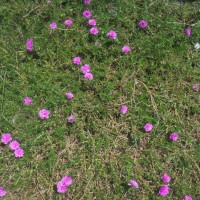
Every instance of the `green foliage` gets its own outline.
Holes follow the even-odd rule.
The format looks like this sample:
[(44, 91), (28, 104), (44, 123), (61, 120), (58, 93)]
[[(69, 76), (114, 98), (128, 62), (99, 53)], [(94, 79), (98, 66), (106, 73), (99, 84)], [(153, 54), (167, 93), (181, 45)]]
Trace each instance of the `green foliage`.
[[(117, 200), (142, 199), (146, 200), (161, 199), (157, 194), (159, 188), (163, 183), (160, 178), (162, 174), (166, 172), (172, 176), (170, 195), (166, 199), (181, 200), (185, 194), (191, 194), (195, 200), (200, 196), (199, 185), (199, 130), (200, 124), (199, 93), (194, 93), (192, 87), (194, 83), (200, 83), (200, 51), (194, 49), (194, 44), (200, 41), (200, 33), (199, 2), (181, 4), (176, 1), (164, 0), (160, 1), (122, 0), (103, 1), (92, 0), (88, 7), (79, 1), (57, 0), (48, 5), (45, 1), (9, 1), (1, 0), (0, 5), (0, 55), (1, 61), (0, 70), (0, 127), (1, 133), (8, 132), (12, 133), (14, 139), (19, 140), (25, 151), (25, 158), (15, 159), (8, 146), (0, 145), (0, 186), (4, 186), (8, 192), (6, 199), (32, 200), (37, 199), (64, 199), (64, 195), (56, 193), (55, 184), (65, 175), (71, 176), (75, 180), (68, 190), (67, 195), (74, 200), (86, 199)], [(73, 65), (72, 60), (76, 56), (80, 56), (83, 64), (89, 64), (95, 80), (89, 81), (85, 80), (80, 72), (80, 67)], [(90, 28), (82, 14), (82, 10), (90, 8), (100, 33), (96, 36), (92, 36), (88, 33)], [(38, 119), (38, 111), (45, 108), (51, 111), (50, 119), (42, 121)], [(32, 38), (34, 42), (34, 50), (32, 54), (27, 53), (25, 43), (28, 38)], [(144, 133), (143, 127), (146, 122), (150, 122), (155, 126), (150, 134)], [(173, 143), (168, 140), (170, 132), (179, 132), (179, 140)], [(126, 185), (132, 179), (137, 180), (140, 186), (139, 191)], [(112, 41), (106, 36), (109, 30), (115, 30), (118, 34), (117, 39)], [(138, 22), (144, 18), (148, 23), (148, 28), (142, 31), (138, 26)], [(33, 98), (33, 103), (29, 106), (23, 106), (23, 99), (26, 95)], [(67, 124), (67, 117), (73, 113), (78, 117), (74, 124)], [(124, 56), (121, 51), (124, 45), (130, 45), (132, 52)], [(128, 111), (126, 115), (121, 115), (119, 111), (122, 104), (128, 104)], [(66, 28), (63, 23), (68, 17), (74, 21), (72, 27)], [(51, 31), (48, 25), (53, 21), (57, 22), (59, 29)], [(184, 29), (190, 25), (192, 29), (191, 37), (186, 37)], [(66, 100), (65, 92), (71, 92), (75, 95), (73, 100)]]

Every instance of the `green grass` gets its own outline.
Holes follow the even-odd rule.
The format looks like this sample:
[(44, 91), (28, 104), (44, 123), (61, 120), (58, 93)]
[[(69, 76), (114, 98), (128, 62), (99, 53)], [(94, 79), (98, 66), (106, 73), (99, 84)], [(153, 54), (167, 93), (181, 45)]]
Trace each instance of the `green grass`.
[[(14, 139), (19, 140), (25, 151), (25, 156), (20, 159), (15, 159), (8, 146), (0, 145), (0, 183), (8, 192), (4, 199), (31, 200), (49, 200), (64, 199), (68, 196), (74, 200), (159, 200), (158, 189), (162, 184), (161, 176), (165, 171), (172, 177), (170, 194), (164, 199), (173, 200), (180, 200), (187, 194), (191, 195), (194, 200), (200, 199), (200, 171), (198, 162), (200, 157), (200, 93), (194, 93), (192, 87), (194, 83), (200, 83), (200, 51), (194, 49), (194, 44), (200, 41), (200, 2), (180, 4), (176, 1), (162, 0), (158, 1), (152, 0), (116, 0), (104, 1), (92, 0), (91, 5), (87, 6), (80, 1), (55, 0), (48, 6), (45, 1), (12, 1), (0, 0), (0, 75), (0, 91), (1, 95), (0, 106), (0, 133), (8, 132), (12, 133)], [(86, 81), (81, 74), (79, 67), (72, 64), (72, 58), (76, 56), (81, 56), (83, 64), (88, 63), (91, 67), (94, 77), (93, 81)], [(97, 22), (99, 33), (96, 37), (90, 35), (87, 20), (82, 17), (82, 12), (86, 8), (90, 9)], [(56, 192), (55, 185), (65, 175), (69, 175), (75, 180), (69, 188), (66, 196)], [(42, 121), (38, 119), (38, 111), (43, 108), (50, 110), (52, 116), (47, 120)], [(25, 43), (28, 38), (33, 38), (35, 51), (32, 55), (27, 53)], [(170, 142), (168, 138), (170, 132), (179, 132), (179, 142)], [(151, 122), (154, 126), (153, 131), (148, 134), (144, 133), (143, 127), (146, 122)], [(118, 32), (117, 40), (112, 41), (105, 35), (112, 29)], [(137, 180), (140, 186), (139, 190), (126, 186), (131, 179)], [(144, 18), (148, 23), (148, 27), (145, 31), (138, 28), (138, 22)], [(71, 125), (67, 124), (67, 117), (74, 112), (77, 116), (76, 122)], [(132, 49), (131, 54), (123, 55), (120, 49), (125, 45), (129, 45)], [(64, 20), (69, 18), (73, 19), (74, 23), (67, 31), (63, 24)], [(22, 102), (25, 96), (33, 97), (33, 103), (29, 106), (24, 106)], [(119, 111), (122, 104), (127, 104), (129, 108), (126, 115), (121, 115)], [(189, 38), (185, 36), (184, 28), (192, 25), (192, 34)], [(53, 21), (57, 22), (59, 29), (50, 32), (49, 25)], [(66, 100), (65, 93), (71, 91), (75, 97), (72, 101)]]

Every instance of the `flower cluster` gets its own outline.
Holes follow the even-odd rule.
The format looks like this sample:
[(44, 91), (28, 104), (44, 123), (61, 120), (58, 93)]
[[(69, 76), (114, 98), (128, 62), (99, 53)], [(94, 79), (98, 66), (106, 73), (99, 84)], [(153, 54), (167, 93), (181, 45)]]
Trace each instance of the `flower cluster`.
[(24, 150), (20, 147), (20, 143), (16, 140), (12, 141), (12, 135), (9, 133), (3, 133), (1, 137), (1, 142), (6, 145), (7, 144), (9, 144), (10, 149), (14, 151), (14, 155), (16, 158), (20, 158), (24, 156)]
[(88, 80), (93, 80), (93, 73), (92, 75), (90, 67), (88, 64), (84, 64), (86, 65), (81, 66), (81, 71), (83, 75), (84, 73), (84, 78)]
[[(167, 196), (169, 193), (170, 189), (168, 185), (164, 185), (160, 187), (159, 191), (159, 195), (162, 196)], [(168, 174), (164, 173), (162, 176), (162, 178), (163, 182), (168, 183), (170, 182), (171, 178)]]
[[(1, 137), (1, 141), (4, 145), (9, 144), (10, 149), (14, 151), (15, 158), (19, 158), (24, 156), (24, 150), (20, 147), (20, 143), (16, 140), (12, 140), (12, 135), (9, 133), (4, 133)], [(92, 14), (90, 10), (87, 9), (83, 11), (83, 17), (87, 19), (90, 27), (89, 33), (92, 35), (98, 35), (100, 30), (96, 27), (97, 21), (93, 18), (91, 18)], [(71, 177), (65, 175), (57, 184), (57, 193), (65, 193), (70, 185), (71, 185), (73, 181)], [(170, 187), (166, 184), (171, 181), (171, 177), (168, 174), (164, 173), (161, 178), (164, 183), (166, 183), (159, 188), (158, 194), (163, 197), (168, 195), (170, 191)], [(87, 63), (81, 66), (81, 72), (86, 80), (93, 80), (93, 75), (91, 72), (91, 68)], [(50, 115), (50, 111), (46, 109), (40, 110), (38, 115), (40, 119), (45, 120), (43, 119), (48, 119)], [(28, 39), (26, 43), (26, 47), (28, 52), (33, 52), (33, 39)], [(117, 31), (111, 30), (107, 33), (107, 37), (113, 40), (117, 39)], [(152, 123), (146, 123), (143, 128), (147, 134), (152, 131), (153, 127)], [(145, 29), (149, 26), (146, 20), (140, 20), (138, 24), (141, 29)], [(124, 45), (121, 50), (124, 55), (130, 53), (131, 49), (128, 45)], [(178, 140), (179, 137), (177, 133), (174, 132), (170, 134), (169, 139), (174, 142)], [(81, 65), (81, 61), (81, 57), (77, 56), (78, 57), (74, 57), (72, 61), (74, 65)], [(128, 185), (137, 189), (139, 188), (139, 184), (134, 180), (130, 180)], [(122, 105), (120, 109), (121, 114), (126, 114), (128, 110), (128, 105)], [(29, 105), (33, 102), (31, 97), (25, 97), (23, 101), (25, 105)], [(64, 25), (67, 27), (71, 26), (74, 22), (70, 19), (64, 20)], [(68, 123), (73, 123), (76, 117), (75, 117), (74, 113), (67, 118)], [(57, 22), (52, 22), (49, 26), (51, 30), (57, 29)], [(185, 33), (187, 37), (191, 37), (191, 28), (189, 27), (185, 29)], [(70, 92), (64, 94), (68, 100), (74, 98), (74, 95)], [(4, 188), (0, 186), (0, 197), (5, 196), (6, 192)], [(193, 84), (193, 89), (196, 93), (200, 90), (197, 84)], [(186, 195), (183, 200), (192, 200), (191, 196)], [(195, 49), (200, 49), (200, 44), (198, 43), (194, 45)], [(88, 5), (90, 4), (90, 0), (84, 0), (84, 4)]]

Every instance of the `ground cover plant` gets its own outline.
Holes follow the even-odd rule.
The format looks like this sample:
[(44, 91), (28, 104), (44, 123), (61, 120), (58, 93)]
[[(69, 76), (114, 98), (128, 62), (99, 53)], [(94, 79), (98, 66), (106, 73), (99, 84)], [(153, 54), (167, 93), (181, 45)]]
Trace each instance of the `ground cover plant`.
[(103, 200), (157, 200), (161, 199), (178, 200), (200, 200), (199, 148), (200, 116), (200, 43), (200, 2), (160, 0), (121, 0), (99, 1), (95, 0), (75, 1), (66, 0), (44, 1), (12, 1), (0, 0), (0, 60), (1, 99), (0, 109), (0, 198), (12, 200), (53, 200), (57, 199), (86, 200), (94, 199)]

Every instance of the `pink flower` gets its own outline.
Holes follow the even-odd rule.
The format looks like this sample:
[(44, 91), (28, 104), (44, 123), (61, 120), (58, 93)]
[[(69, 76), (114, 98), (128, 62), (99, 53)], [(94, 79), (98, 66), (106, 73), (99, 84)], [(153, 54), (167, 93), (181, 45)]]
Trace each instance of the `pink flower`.
[(9, 133), (4, 133), (3, 135), (2, 133), (1, 142), (4, 144), (8, 144), (11, 140), (12, 142), (12, 135)]
[(192, 197), (188, 195), (186, 195), (183, 200), (192, 200)]
[(71, 177), (67, 176), (65, 176), (61, 179), (62, 180), (58, 182), (57, 185), (57, 192), (61, 193), (65, 193), (67, 189), (67, 187), (71, 185), (73, 181)]
[(16, 140), (12, 141), (9, 145), (10, 149), (12, 150), (16, 150), (20, 148), (20, 143), (17, 141)]
[(91, 13), (90, 10), (84, 10), (83, 12), (83, 16), (86, 18), (90, 18), (91, 17)]
[(94, 19), (90, 19), (88, 22), (88, 24), (92, 26), (96, 26), (96, 20)]
[(23, 101), (24, 105), (30, 105), (32, 102), (32, 98), (30, 97), (25, 97)]
[(53, 30), (57, 28), (57, 26), (56, 22), (52, 22), (50, 25), (50, 28)]
[(69, 19), (67, 20), (65, 20), (64, 25), (68, 26), (68, 27), (72, 25), (73, 21)]
[(106, 35), (111, 39), (116, 39), (117, 35), (118, 34), (114, 31), (112, 30)]
[(0, 197), (2, 197), (6, 195), (7, 191), (2, 187), (0, 187)]
[(89, 73), (90, 71), (90, 66), (88, 64), (84, 64), (86, 65), (81, 66), (81, 70), (83, 74)]
[(68, 118), (68, 123), (73, 123), (75, 119), (75, 115), (70, 115)]
[(150, 132), (152, 130), (153, 126), (151, 123), (146, 123), (148, 124), (145, 124), (144, 128), (146, 132)]
[(61, 180), (64, 184), (66, 184), (67, 187), (72, 184), (73, 180), (72, 178), (68, 176), (64, 176)]
[(81, 58), (79, 57), (75, 57), (74, 59), (73, 57), (73, 62), (74, 64), (79, 65), (81, 62)]
[(139, 23), (140, 28), (146, 28), (148, 24), (145, 20), (141, 20)]
[(73, 94), (69, 92), (70, 93), (66, 93), (66, 95), (67, 99), (71, 99), (75, 96)]
[(67, 186), (64, 182), (60, 181), (57, 183), (57, 192), (60, 193), (65, 193), (67, 189)]
[(28, 39), (26, 43), (26, 47), (28, 52), (32, 52), (33, 50), (33, 39)]
[(199, 90), (198, 84), (194, 84), (193, 87), (194, 92), (198, 92)]
[(84, 4), (90, 4), (90, 0), (84, 0)]
[(27, 47), (27, 51), (30, 52), (34, 51), (33, 50), (33, 48), (31, 47)]
[(39, 111), (39, 118), (42, 119), (48, 119), (50, 114), (50, 111), (46, 110), (47, 109), (43, 109)]
[(20, 158), (24, 156), (24, 150), (21, 148), (19, 148), (15, 150), (14, 153), (14, 154), (16, 158)]
[(97, 35), (98, 33), (98, 29), (95, 27), (93, 27), (90, 29), (90, 33), (93, 35)]
[(186, 34), (189, 38), (191, 34), (191, 28), (188, 27), (185, 31)]
[(167, 185), (162, 186), (159, 190), (159, 195), (162, 196), (167, 196), (169, 192), (169, 186)]
[(167, 182), (166, 183), (170, 182), (171, 178), (168, 174), (164, 173), (166, 174), (163, 174), (162, 178), (163, 182)]
[(179, 136), (178, 135), (177, 133), (171, 133), (170, 136), (170, 140), (175, 141), (177, 141)]
[(140, 188), (139, 187), (138, 183), (134, 180), (132, 180), (128, 183), (128, 185), (136, 188)]
[(84, 78), (90, 80), (94, 79), (93, 78), (93, 74), (91, 73), (85, 73)]
[(120, 112), (123, 114), (126, 114), (128, 109), (128, 106), (126, 105), (122, 105), (121, 108)]
[(126, 54), (130, 52), (130, 50), (131, 50), (129, 46), (125, 46), (122, 48), (122, 52)]
[(32, 47), (33, 45), (33, 39), (27, 39), (26, 46), (27, 47)]

